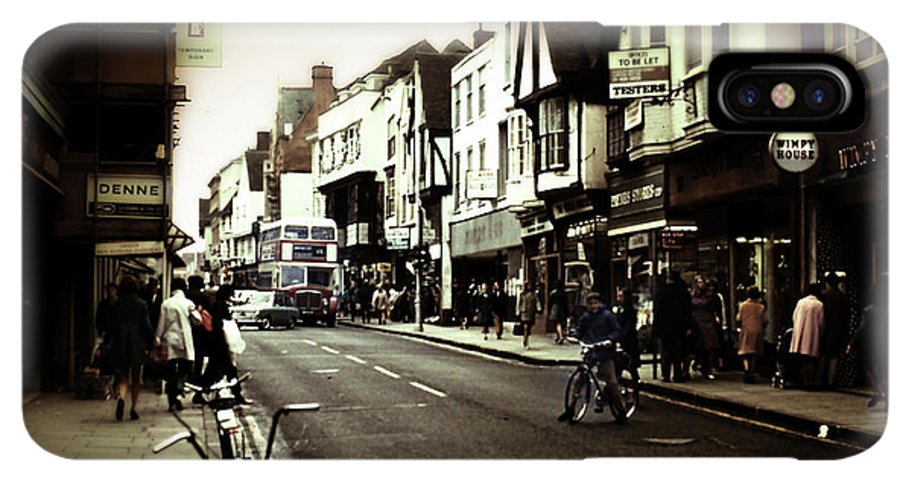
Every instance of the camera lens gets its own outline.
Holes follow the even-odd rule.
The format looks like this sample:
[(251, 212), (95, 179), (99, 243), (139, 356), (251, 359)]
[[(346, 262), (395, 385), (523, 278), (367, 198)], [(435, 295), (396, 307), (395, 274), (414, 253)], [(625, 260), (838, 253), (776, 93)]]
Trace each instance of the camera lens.
[(839, 99), (839, 92), (833, 83), (822, 79), (817, 79), (809, 83), (804, 90), (804, 102), (808, 108), (816, 112), (825, 112), (835, 107)]
[(749, 108), (755, 107), (759, 103), (760, 97), (760, 92), (754, 85), (743, 85), (738, 91), (737, 100), (743, 106)]

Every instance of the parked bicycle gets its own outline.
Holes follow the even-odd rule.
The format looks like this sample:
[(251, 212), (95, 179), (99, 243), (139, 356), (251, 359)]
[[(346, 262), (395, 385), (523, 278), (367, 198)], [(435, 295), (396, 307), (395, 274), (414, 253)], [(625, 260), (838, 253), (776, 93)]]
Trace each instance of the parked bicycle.
[[(204, 397), (205, 402), (214, 413), (220, 449), (220, 459), (238, 459), (247, 458), (246, 440), (243, 427), (235, 411), (236, 403), (232, 388), (251, 377), (248, 372), (240, 377), (229, 381), (224, 379), (206, 388), (186, 383), (186, 387), (190, 390), (201, 393)], [(154, 446), (153, 451), (156, 455), (181, 441), (187, 441), (195, 450), (202, 459), (208, 459), (209, 455), (200, 443), (197, 435), (183, 419), (175, 413), (176, 418), (187, 430), (174, 435)], [(293, 412), (319, 410), (320, 405), (316, 403), (292, 404), (283, 406), (274, 414), (266, 449), (265, 459), (270, 458), (278, 423), (281, 417)]]
[[(565, 396), (565, 405), (566, 411), (570, 411), (574, 414), (569, 420), (570, 424), (582, 420), (592, 402), (596, 413), (602, 413), (605, 405), (610, 407), (611, 412), (618, 422), (624, 422), (630, 419), (636, 411), (639, 399), (639, 389), (637, 380), (632, 378), (628, 368), (632, 359), (619, 347), (608, 340), (593, 344), (587, 344), (570, 337), (573, 342), (577, 341), (581, 346), (582, 361), (571, 375), (567, 384)], [(615, 348), (615, 369), (625, 408), (621, 411), (614, 403), (609, 401), (606, 382), (598, 378), (591, 352), (594, 348)]]

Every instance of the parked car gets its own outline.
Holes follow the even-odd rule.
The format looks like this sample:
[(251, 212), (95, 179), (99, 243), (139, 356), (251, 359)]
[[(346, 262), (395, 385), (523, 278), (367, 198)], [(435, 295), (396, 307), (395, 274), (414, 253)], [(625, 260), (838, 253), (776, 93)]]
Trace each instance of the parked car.
[(277, 291), (237, 290), (233, 298), (233, 304), (231, 308), (232, 318), (237, 322), (239, 327), (250, 325), (262, 330), (275, 326), (280, 326), (290, 329), (294, 327), (299, 317), (299, 311), (294, 305), (293, 297), (282, 292)]
[(336, 316), (338, 305), (338, 298), (329, 288), (310, 285), (288, 287), (279, 291), (292, 299), (294, 305), (299, 309), (299, 317), (304, 324), (308, 325), (312, 325), (318, 322), (323, 322), (327, 327), (335, 327)]

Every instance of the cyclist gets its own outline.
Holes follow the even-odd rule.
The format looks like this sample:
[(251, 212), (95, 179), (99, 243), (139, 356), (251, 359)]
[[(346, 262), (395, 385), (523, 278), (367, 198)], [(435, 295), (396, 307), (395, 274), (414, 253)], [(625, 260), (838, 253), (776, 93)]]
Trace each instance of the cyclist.
[[(620, 340), (622, 333), (621, 327), (616, 317), (603, 303), (598, 292), (591, 292), (586, 296), (587, 310), (582, 316), (574, 335), (580, 341), (587, 344), (599, 344), (597, 348), (592, 348), (588, 354), (591, 360), (591, 365), (597, 368), (598, 377), (606, 382), (611, 407), (620, 412), (625, 412), (625, 404), (622, 396), (614, 361), (615, 355), (615, 343)], [(567, 421), (572, 419), (575, 413), (573, 408), (569, 407), (558, 417), (558, 421)], [(626, 423), (627, 419), (617, 417), (617, 422)], [(580, 389), (574, 388), (573, 393)]]

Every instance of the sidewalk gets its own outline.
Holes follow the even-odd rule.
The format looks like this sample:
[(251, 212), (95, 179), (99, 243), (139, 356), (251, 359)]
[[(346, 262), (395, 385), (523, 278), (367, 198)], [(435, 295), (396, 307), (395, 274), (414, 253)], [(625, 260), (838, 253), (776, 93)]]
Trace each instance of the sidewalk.
[[(653, 379), (653, 366), (645, 363), (640, 370), (643, 391), (677, 401), (775, 425), (795, 432), (817, 436), (827, 427), (827, 438), (866, 447), (875, 443), (886, 427), (887, 413), (883, 403), (873, 409), (867, 408), (868, 397), (861, 392), (841, 391), (808, 391), (797, 389), (776, 389), (763, 379), (758, 379), (758, 384), (744, 384), (740, 372), (732, 371), (717, 374), (715, 381), (697, 377), (685, 383), (663, 383), (659, 378)], [(419, 332), (419, 326), (413, 323), (363, 324), (344, 319), (338, 322), (343, 326), (371, 329), (435, 342), (537, 365), (577, 365), (580, 361), (580, 348), (576, 345), (556, 345), (553, 341), (554, 334), (529, 336), (529, 349), (523, 349), (522, 337), (512, 335), (512, 324), (505, 324), (503, 337), (499, 341), (492, 333), (485, 341), (479, 325), (465, 330), (455, 326), (424, 325), (424, 332)], [(643, 361), (650, 362), (650, 356), (645, 354)]]
[[(166, 396), (145, 387), (141, 395), (138, 406), (139, 419), (135, 421), (128, 420), (130, 397), (126, 400), (125, 418), (122, 422), (114, 420), (115, 400), (77, 399), (72, 393), (31, 395), (23, 398), (23, 416), (25, 427), (34, 442), (49, 453), (68, 459), (184, 459), (195, 460), (199, 458), (194, 449), (185, 440), (156, 455), (152, 451), (152, 447), (172, 435), (186, 430), (167, 409)], [(214, 422), (210, 413), (206, 412), (205, 430), (202, 410), (188, 401), (180, 416), (208, 446), (211, 458), (215, 456), (218, 446)]]

